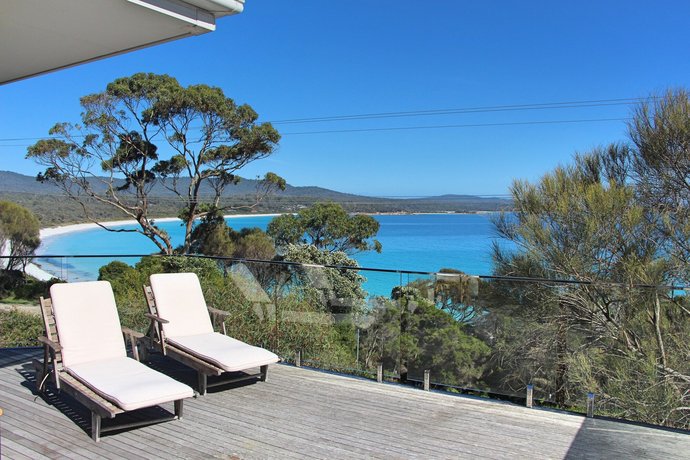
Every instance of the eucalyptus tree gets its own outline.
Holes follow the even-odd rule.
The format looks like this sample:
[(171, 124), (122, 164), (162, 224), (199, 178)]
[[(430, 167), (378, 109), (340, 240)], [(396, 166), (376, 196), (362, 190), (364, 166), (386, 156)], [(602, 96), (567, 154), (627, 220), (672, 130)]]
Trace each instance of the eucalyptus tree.
[[(545, 176), (535, 185), (521, 180), (514, 182), (511, 190), (515, 208), (514, 214), (502, 216), (496, 223), (499, 234), (514, 243), (518, 250), (513, 253), (495, 245), (494, 253), (498, 273), (511, 276), (532, 276), (590, 282), (609, 280), (625, 263), (623, 257), (628, 253), (627, 242), (632, 242), (614, 230), (618, 226), (623, 233), (633, 232), (642, 221), (639, 209), (634, 206), (632, 190), (615, 182), (605, 183), (596, 167), (596, 156), (577, 156), (575, 166), (560, 167)], [(609, 299), (604, 292), (546, 285), (534, 286), (526, 285), (518, 288), (531, 290), (522, 313), (531, 315), (536, 323), (549, 323), (551, 331), (540, 345), (545, 351), (544, 356), (555, 356), (553, 374), (549, 376), (556, 402), (563, 405), (568, 397), (566, 383), (569, 327), (585, 323), (599, 334), (609, 334), (610, 327)], [(655, 253), (653, 248), (645, 254), (654, 257)]]
[(664, 239), (658, 231), (657, 221), (631, 181), (626, 163), (631, 147), (623, 145), (613, 145), (576, 157), (573, 165), (557, 168), (534, 184), (517, 180), (511, 188), (516, 212), (501, 217), (496, 223), (499, 234), (514, 243), (516, 250), (495, 247), (494, 256), (498, 274), (564, 280), (565, 284), (545, 281), (510, 287), (518, 306), (510, 311), (510, 316), (523, 318), (521, 337), (512, 337), (528, 348), (537, 348), (542, 359), (541, 373), (550, 366), (548, 378), (557, 403), (564, 403), (575, 393), (594, 391), (604, 394), (611, 408), (627, 416), (657, 423), (666, 423), (676, 410), (676, 420), (685, 420), (682, 407), (687, 406), (689, 377), (686, 356), (690, 349), (682, 337), (690, 332), (690, 322), (686, 320), (675, 323), (674, 319), (682, 318), (685, 299), (673, 299), (670, 292), (654, 288), (673, 283), (674, 277)]
[[(268, 123), (257, 123), (258, 115), (249, 105), (238, 105), (218, 88), (201, 84), (183, 87), (171, 76), (139, 73), (131, 76), (114, 80), (102, 92), (82, 97), (80, 101), (82, 107), (81, 124), (58, 123), (50, 131), (51, 138), (40, 140), (28, 148), (28, 156), (46, 168), (37, 179), (55, 184), (69, 197), (81, 205), (87, 218), (106, 228), (94, 217), (91, 208), (92, 203), (102, 203), (117, 209), (125, 216), (136, 220), (139, 225), (135, 231), (151, 239), (163, 253), (173, 254), (173, 246), (167, 233), (156, 225), (151, 215), (152, 203), (163, 198), (154, 196), (153, 189), (156, 184), (162, 184), (179, 204), (179, 215), (186, 231), (182, 251), (189, 251), (194, 221), (206, 214), (231, 209), (221, 199), (228, 186), (239, 183), (238, 172), (249, 163), (267, 157), (274, 152), (281, 135)], [(259, 184), (251, 206), (255, 205), (276, 187), (284, 188), (285, 180), (269, 172)]]
[(33, 254), (35, 250), (40, 244), (40, 239), (39, 222), (36, 216), (29, 210), (17, 204), (7, 201), (0, 201), (0, 253), (8, 257), (0, 266), (6, 270), (14, 270), (20, 268), (24, 270), (29, 260), (29, 256)]
[(641, 200), (653, 214), (652, 218), (657, 223), (659, 232), (668, 240), (667, 252), (673, 257), (677, 276), (690, 282), (690, 103), (690, 95), (685, 89), (679, 89), (645, 101), (637, 107), (628, 126), (631, 147), (619, 161), (630, 164), (630, 180), (635, 183)]
[(269, 224), (267, 232), (276, 241), (276, 246), (281, 247), (298, 244), (308, 244), (328, 252), (336, 252), (341, 251), (351, 255), (358, 252), (373, 250), (377, 252), (381, 252), (382, 247), (380, 242), (374, 238), (378, 232), (380, 225), (373, 217), (366, 215), (349, 215), (345, 209), (338, 203), (329, 202), (316, 204), (301, 210), (296, 214), (285, 214), (275, 218)]

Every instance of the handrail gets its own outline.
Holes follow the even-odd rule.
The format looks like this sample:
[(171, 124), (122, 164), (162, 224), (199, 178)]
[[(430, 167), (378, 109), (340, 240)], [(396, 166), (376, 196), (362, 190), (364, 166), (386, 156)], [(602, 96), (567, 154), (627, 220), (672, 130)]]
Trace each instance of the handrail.
[[(16, 255), (12, 256), (0, 255), (0, 259), (44, 259), (71, 258), (75, 259), (84, 258), (110, 258), (115, 259), (152, 257), (186, 257), (210, 259), (241, 263), (262, 263), (272, 265), (329, 268), (340, 270), (350, 270), (370, 272), (443, 277), (459, 275), (455, 273), (422, 271), (339, 265), (332, 265), (308, 264), (295, 262), (245, 258), (239, 258), (228, 256), (211, 256), (200, 254), (176, 254), (172, 255), (164, 254), (151, 253), (147, 254), (66, 254)], [(612, 281), (597, 281), (573, 279), (551, 278), (516, 276), (494, 275), (481, 275), (464, 274), (468, 276), (472, 276), (480, 279), (513, 282), (523, 282), (578, 285), (618, 287), (690, 291), (690, 285), (659, 285), (639, 283), (628, 283)]]

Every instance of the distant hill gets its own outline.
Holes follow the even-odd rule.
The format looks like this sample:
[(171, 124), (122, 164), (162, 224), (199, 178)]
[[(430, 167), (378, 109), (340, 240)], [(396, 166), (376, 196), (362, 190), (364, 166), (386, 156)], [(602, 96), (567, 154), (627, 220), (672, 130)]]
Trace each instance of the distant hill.
[(24, 175), (9, 171), (0, 171), (0, 192), (15, 192), (24, 193), (47, 194), (55, 194), (55, 187), (51, 185), (38, 182), (35, 177)]
[(416, 200), (425, 202), (446, 203), (473, 203), (478, 204), (482, 203), (489, 207), (498, 206), (505, 206), (510, 205), (511, 200), (500, 197), (493, 197), (469, 195), (445, 194), (446, 195), (418, 198)]
[[(349, 194), (314, 186), (297, 186), (287, 185), (286, 190), (277, 192), (259, 205), (250, 209), (241, 207), (252, 203), (251, 195), (255, 192), (257, 181), (243, 178), (238, 185), (228, 187), (222, 201), (223, 206), (230, 206), (238, 212), (293, 212), (319, 201), (332, 201), (340, 203), (350, 212), (369, 213), (419, 213), (440, 212), (447, 213), (511, 210), (511, 201), (503, 198), (480, 197), (469, 195), (445, 195), (434, 197), (410, 198), (382, 198)], [(7, 171), (0, 171), (0, 198), (16, 202), (34, 211), (41, 221), (41, 225), (56, 225), (84, 221), (83, 212), (77, 203), (71, 200), (65, 200), (54, 186), (38, 182), (34, 177)], [(155, 184), (151, 194), (151, 214), (157, 217), (178, 215), (179, 210), (179, 201), (170, 199), (175, 195), (161, 184)], [(93, 204), (93, 215), (102, 220), (123, 218), (117, 211), (105, 205)], [(211, 189), (204, 189), (201, 195), (211, 195)], [(94, 182), (94, 188), (98, 189), (99, 185)], [(183, 179), (180, 184), (183, 188), (185, 184)]]
[[(38, 182), (34, 176), (28, 176), (9, 171), (0, 171), (0, 192), (28, 193), (39, 194), (55, 194), (56, 188), (52, 185)], [(339, 192), (319, 187), (307, 186), (303, 187), (287, 185), (285, 191), (279, 192), (280, 195), (289, 196), (310, 196), (322, 198), (343, 199), (359, 198), (358, 196)], [(237, 195), (248, 195), (255, 192), (257, 185), (257, 180), (243, 178), (237, 185), (226, 187), (226, 195), (230, 196)], [(151, 196), (164, 197), (174, 196), (173, 192), (164, 187), (162, 183), (158, 183), (153, 186)], [(211, 195), (213, 190), (206, 184), (202, 189), (202, 195)], [(182, 178), (179, 182), (179, 188), (184, 190), (190, 180)], [(105, 189), (95, 178), (92, 183), (96, 191)], [(123, 184), (125, 181), (116, 181), (116, 184)]]

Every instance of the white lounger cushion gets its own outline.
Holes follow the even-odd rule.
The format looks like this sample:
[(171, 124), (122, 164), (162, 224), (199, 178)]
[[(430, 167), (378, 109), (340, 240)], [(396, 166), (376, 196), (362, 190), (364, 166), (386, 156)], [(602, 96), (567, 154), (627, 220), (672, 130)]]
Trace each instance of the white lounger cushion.
[(113, 358), (123, 358), (127, 355), (114, 296), (110, 283), (106, 281), (90, 282), (62, 283), (53, 285), (50, 289), (53, 310), (62, 352), (63, 363), (66, 367), (85, 362), (106, 360)]
[(170, 323), (163, 324), (163, 329), (167, 338), (171, 338), (192, 335), (213, 333), (213, 328), (198, 278), (195, 273), (174, 273), (172, 274), (155, 274), (150, 277), (151, 288), (154, 294), (158, 315)]
[(228, 372), (232, 372), (275, 363), (279, 361), (278, 356), (268, 350), (250, 345), (222, 334), (214, 333), (177, 337), (168, 340), (168, 342), (194, 355), (202, 358)]
[(70, 366), (67, 371), (103, 397), (127, 411), (151, 406), (170, 401), (193, 397), (193, 391), (190, 387), (154, 370), (135, 360), (127, 357), (104, 360), (82, 363)]

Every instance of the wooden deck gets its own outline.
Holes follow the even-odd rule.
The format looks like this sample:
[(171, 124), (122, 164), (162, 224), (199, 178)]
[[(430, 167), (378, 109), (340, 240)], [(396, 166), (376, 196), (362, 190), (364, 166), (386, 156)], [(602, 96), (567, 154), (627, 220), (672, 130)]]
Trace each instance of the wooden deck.
[[(267, 382), (211, 389), (208, 395), (186, 401), (183, 420), (106, 434), (98, 445), (88, 435), (89, 414), (77, 403), (53, 394), (45, 398), (35, 398), (33, 373), (28, 362), (40, 354), (38, 349), (1, 349), (0, 354), (0, 406), (5, 412), (0, 418), (0, 456), (4, 459), (75, 458), (226, 458), (471, 458), (690, 458), (690, 434), (581, 417), (547, 410), (529, 409), (506, 403), (449, 395), (281, 365), (270, 367)], [(183, 380), (193, 382), (195, 375), (161, 357), (153, 365)]]

